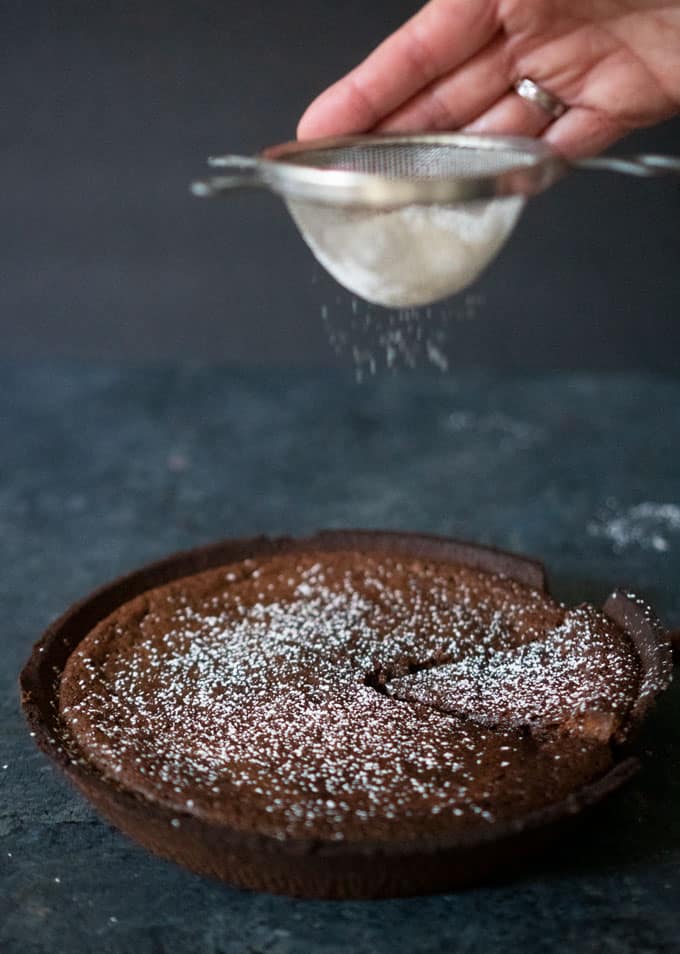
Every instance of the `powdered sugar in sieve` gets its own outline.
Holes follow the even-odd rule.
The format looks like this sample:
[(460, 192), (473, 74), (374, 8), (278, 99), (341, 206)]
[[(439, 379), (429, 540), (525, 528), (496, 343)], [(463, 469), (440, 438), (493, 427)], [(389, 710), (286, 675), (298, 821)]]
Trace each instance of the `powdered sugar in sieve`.
[(387, 211), (334, 207), (294, 200), (287, 200), (287, 206), (303, 237), (317, 259), (341, 285), (367, 301), (387, 307), (404, 308), (424, 305), (459, 292), (472, 283), (500, 249), (519, 218), (524, 206), (523, 197), (513, 197), (448, 205), (412, 205)]

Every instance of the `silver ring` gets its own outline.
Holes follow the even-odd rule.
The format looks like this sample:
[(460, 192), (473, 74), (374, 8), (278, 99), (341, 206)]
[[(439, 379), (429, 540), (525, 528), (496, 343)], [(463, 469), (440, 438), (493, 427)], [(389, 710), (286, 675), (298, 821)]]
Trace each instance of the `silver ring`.
[(514, 90), (519, 96), (528, 101), (537, 104), (549, 114), (552, 119), (556, 119), (563, 115), (567, 110), (567, 106), (557, 97), (540, 86), (528, 77), (524, 77), (514, 84)]

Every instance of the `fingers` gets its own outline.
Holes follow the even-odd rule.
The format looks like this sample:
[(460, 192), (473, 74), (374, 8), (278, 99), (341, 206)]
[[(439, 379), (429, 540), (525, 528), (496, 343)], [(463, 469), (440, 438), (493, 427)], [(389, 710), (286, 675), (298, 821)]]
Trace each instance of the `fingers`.
[(500, 35), (459, 68), (435, 81), (396, 110), (378, 125), (377, 130), (387, 132), (418, 132), (430, 130), (453, 130), (464, 126), (485, 111), (503, 95), (509, 86), (510, 65), (505, 40)]
[(308, 108), (298, 125), (298, 137), (302, 139), (363, 132), (374, 128), (378, 123), (438, 77), (459, 65), (487, 44), (496, 32), (495, 4), (490, 0), (433, 0), (371, 53), (364, 62), (324, 92)]
[(602, 151), (629, 131), (622, 124), (595, 110), (577, 106), (568, 110), (563, 116), (548, 127), (543, 138), (560, 153), (570, 158), (594, 155)]
[(484, 133), (491, 133), (501, 135), (526, 136), (534, 137), (540, 135), (550, 124), (553, 120), (550, 114), (540, 106), (524, 99), (513, 91), (506, 94), (489, 109), (466, 127), (465, 132)]

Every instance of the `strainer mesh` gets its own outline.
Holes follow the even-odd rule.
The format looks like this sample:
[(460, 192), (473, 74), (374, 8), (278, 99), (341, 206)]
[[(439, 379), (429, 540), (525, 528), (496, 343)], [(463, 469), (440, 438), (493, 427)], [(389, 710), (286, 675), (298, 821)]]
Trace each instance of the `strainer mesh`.
[(305, 151), (285, 157), (285, 161), (316, 168), (335, 169), (375, 174), (394, 179), (429, 179), (449, 177), (465, 177), (492, 176), (519, 167), (530, 165), (536, 161), (536, 157), (520, 149), (507, 148), (487, 148), (438, 143), (371, 143), (350, 145)]

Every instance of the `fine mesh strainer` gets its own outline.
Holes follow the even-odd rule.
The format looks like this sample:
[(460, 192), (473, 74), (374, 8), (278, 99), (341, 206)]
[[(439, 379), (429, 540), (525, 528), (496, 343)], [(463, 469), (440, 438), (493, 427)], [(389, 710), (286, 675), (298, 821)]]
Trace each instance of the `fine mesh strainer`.
[(340, 283), (359, 296), (382, 305), (401, 308), (427, 304), (460, 290), (473, 281), (508, 239), (528, 198), (551, 185), (572, 167), (609, 170), (644, 177), (666, 173), (680, 174), (680, 158), (650, 155), (629, 158), (600, 157), (569, 162), (538, 140), (526, 138), (454, 134), (345, 137), (271, 146), (256, 157), (220, 156), (209, 161), (226, 172), (191, 186), (197, 196), (216, 196), (241, 187), (266, 187), (281, 197), (315, 256)]

